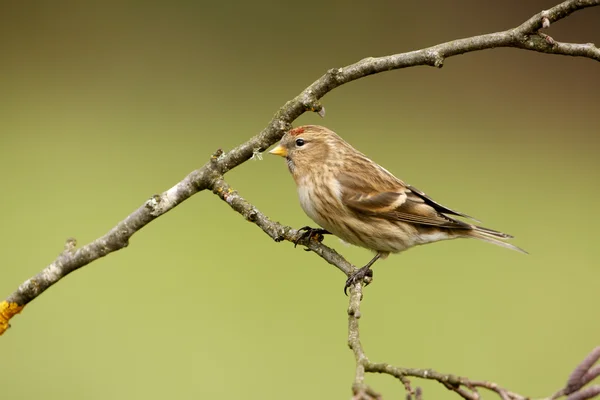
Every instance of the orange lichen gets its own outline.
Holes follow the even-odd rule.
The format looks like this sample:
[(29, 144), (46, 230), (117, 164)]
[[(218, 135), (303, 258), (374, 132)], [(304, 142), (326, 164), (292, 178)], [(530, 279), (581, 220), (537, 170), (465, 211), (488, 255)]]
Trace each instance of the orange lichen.
[(16, 303), (10, 303), (6, 301), (2, 301), (0, 304), (0, 336), (10, 327), (9, 320), (15, 315), (21, 312), (24, 307), (19, 305)]

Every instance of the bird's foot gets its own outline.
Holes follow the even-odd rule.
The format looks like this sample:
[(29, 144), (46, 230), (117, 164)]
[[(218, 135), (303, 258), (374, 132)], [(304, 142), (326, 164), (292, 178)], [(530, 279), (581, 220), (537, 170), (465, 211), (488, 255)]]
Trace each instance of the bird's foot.
[(366, 265), (350, 275), (347, 280), (344, 287), (344, 294), (348, 295), (347, 294), (347, 289), (351, 286), (358, 282), (365, 281), (365, 286), (369, 284), (373, 276), (373, 272), (370, 268), (370, 265)]
[[(308, 226), (305, 226), (297, 230), (301, 233), (298, 237), (294, 242), (294, 248), (300, 243), (298, 242), (309, 239), (313, 239), (313, 238), (319, 242), (322, 242), (325, 234), (331, 234), (327, 230), (319, 228), (312, 228)], [(309, 249), (305, 249), (306, 251), (310, 251)]]

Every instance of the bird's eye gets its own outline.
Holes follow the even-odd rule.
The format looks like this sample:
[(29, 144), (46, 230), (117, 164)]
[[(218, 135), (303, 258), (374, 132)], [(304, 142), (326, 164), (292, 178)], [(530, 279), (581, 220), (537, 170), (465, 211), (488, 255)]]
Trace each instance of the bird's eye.
[(296, 142), (296, 146), (300, 147), (304, 145), (305, 143), (304, 139), (298, 138), (300, 139), (296, 139), (295, 144)]

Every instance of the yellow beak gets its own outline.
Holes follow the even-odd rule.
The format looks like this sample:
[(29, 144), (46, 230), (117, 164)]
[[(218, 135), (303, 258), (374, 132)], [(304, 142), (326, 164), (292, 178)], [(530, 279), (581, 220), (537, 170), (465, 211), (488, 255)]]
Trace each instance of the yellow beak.
[(272, 150), (268, 153), (284, 157), (286, 157), (288, 153), (287, 154), (287, 149), (280, 145), (278, 145)]

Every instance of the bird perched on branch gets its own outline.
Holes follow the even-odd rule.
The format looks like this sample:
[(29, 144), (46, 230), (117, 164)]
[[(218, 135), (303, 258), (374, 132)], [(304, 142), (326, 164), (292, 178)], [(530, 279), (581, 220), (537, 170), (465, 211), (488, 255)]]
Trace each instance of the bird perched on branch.
[(308, 125), (292, 129), (283, 136), (279, 144), (270, 153), (284, 157), (295, 181), (301, 206), (306, 214), (323, 229), (306, 229), (306, 233), (310, 238), (315, 233), (332, 233), (348, 243), (372, 250), (377, 254), (363, 267), (347, 279), (344, 292), (354, 283), (371, 274), (370, 268), (378, 259), (387, 257), (391, 253), (398, 253), (411, 247), (449, 239), (464, 238), (475, 238), (507, 248), (525, 253), (525, 251), (504, 241), (513, 237), (501, 232), (478, 226), (454, 218), (449, 215), (473, 219), (467, 215), (443, 206), (419, 190), (405, 183), (355, 149), (334, 132), (322, 126)]

